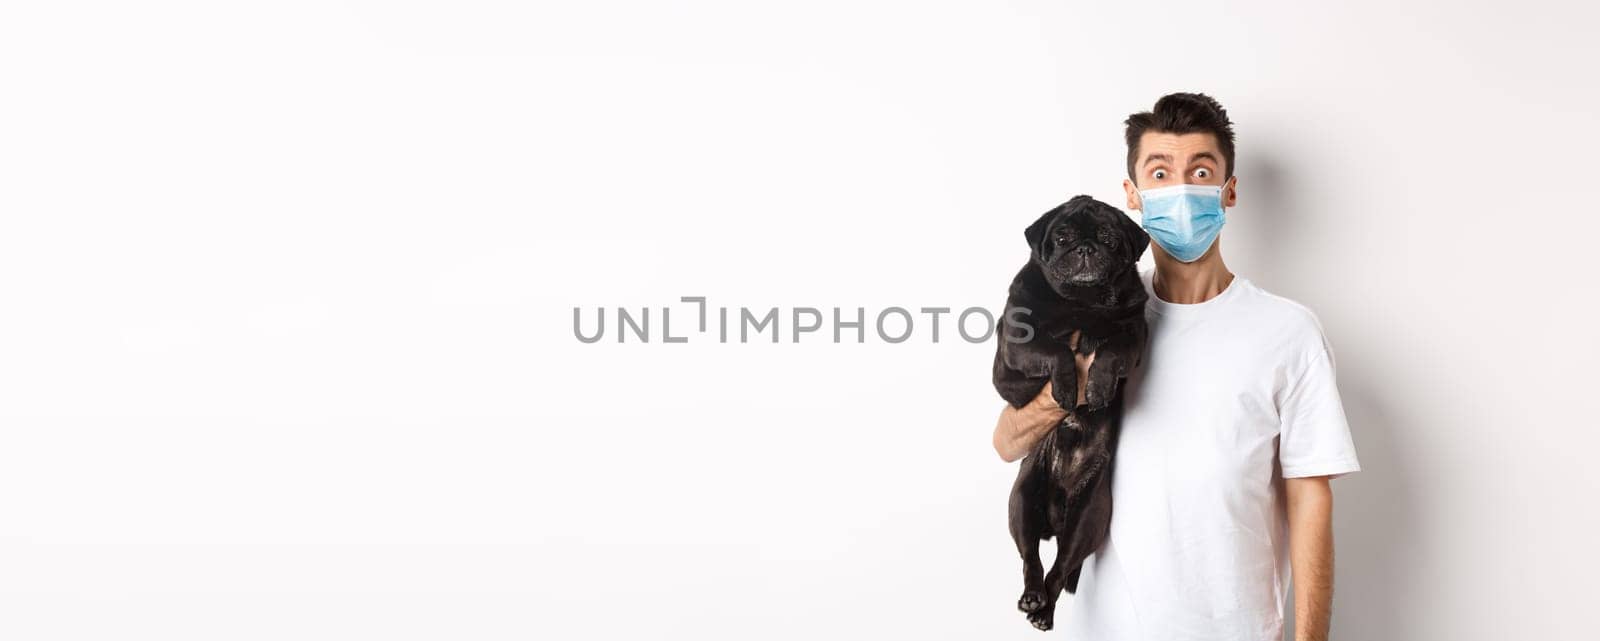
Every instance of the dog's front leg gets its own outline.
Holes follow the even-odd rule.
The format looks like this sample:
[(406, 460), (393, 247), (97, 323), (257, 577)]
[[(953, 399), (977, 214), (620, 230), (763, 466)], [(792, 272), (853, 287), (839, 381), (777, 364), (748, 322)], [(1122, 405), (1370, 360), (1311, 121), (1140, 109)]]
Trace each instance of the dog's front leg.
[(1118, 382), (1127, 377), (1138, 360), (1140, 346), (1136, 344), (1131, 334), (1119, 334), (1103, 342), (1094, 352), (1094, 359), (1089, 368), (1085, 394), (1087, 404), (1090, 409), (1095, 410), (1106, 408), (1116, 395)]
[(1051, 374), (1052, 388), (1052, 395), (1059, 407), (1070, 410), (1078, 406), (1079, 390), (1078, 370), (1075, 356), (1070, 348), (1057, 353)]
[(1009, 343), (1003, 338), (998, 349), (994, 369), (995, 386), (1002, 396), (1015, 407), (1021, 407), (1034, 398), (1046, 380), (1053, 382), (1052, 396), (1061, 407), (1070, 409), (1076, 405), (1077, 389), (1077, 370), (1070, 348), (1057, 340), (1041, 335), (1037, 335), (1027, 342)]

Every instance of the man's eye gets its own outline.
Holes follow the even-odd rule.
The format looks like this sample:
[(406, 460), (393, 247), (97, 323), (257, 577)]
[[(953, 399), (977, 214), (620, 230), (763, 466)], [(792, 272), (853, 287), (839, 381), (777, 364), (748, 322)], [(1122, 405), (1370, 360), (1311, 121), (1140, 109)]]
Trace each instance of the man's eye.
[(1200, 168), (1195, 171), (1195, 177), (1200, 179), (1204, 179), (1209, 177), (1211, 173), (1208, 169), (1204, 168)]
[(1157, 169), (1151, 173), (1153, 179), (1160, 180), (1164, 180), (1167, 176), (1166, 170), (1162, 169)]

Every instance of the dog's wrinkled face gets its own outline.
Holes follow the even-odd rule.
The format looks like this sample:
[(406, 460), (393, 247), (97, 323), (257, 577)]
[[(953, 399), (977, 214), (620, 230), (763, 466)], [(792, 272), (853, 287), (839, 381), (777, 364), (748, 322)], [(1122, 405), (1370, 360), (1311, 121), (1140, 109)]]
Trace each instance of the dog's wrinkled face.
[(1033, 250), (1033, 259), (1043, 272), (1051, 287), (1064, 297), (1071, 296), (1071, 287), (1090, 287), (1108, 284), (1127, 271), (1136, 269), (1136, 262), (1148, 246), (1148, 236), (1140, 226), (1116, 208), (1085, 195), (1080, 195), (1046, 213), (1026, 230), (1026, 237)]

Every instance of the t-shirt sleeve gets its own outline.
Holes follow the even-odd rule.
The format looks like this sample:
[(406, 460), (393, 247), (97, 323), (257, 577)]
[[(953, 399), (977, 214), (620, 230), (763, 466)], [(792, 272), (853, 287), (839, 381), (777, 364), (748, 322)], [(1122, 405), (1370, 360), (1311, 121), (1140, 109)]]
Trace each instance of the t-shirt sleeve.
[(1336, 383), (1335, 363), (1331, 347), (1324, 338), (1304, 361), (1305, 365), (1297, 376), (1292, 377), (1281, 398), (1279, 409), (1280, 420), (1279, 457), (1283, 478), (1327, 475), (1334, 478), (1361, 470)]

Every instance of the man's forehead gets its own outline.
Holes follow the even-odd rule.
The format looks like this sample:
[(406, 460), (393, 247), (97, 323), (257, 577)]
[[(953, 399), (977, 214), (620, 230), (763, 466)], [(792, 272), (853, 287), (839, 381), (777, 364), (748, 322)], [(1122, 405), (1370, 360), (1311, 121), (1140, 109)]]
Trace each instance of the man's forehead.
[(1184, 162), (1198, 155), (1207, 154), (1216, 159), (1221, 159), (1221, 153), (1215, 136), (1208, 132), (1197, 132), (1178, 134), (1167, 132), (1147, 131), (1141, 135), (1139, 148), (1141, 164), (1148, 162), (1152, 156), (1165, 156), (1176, 162)]

